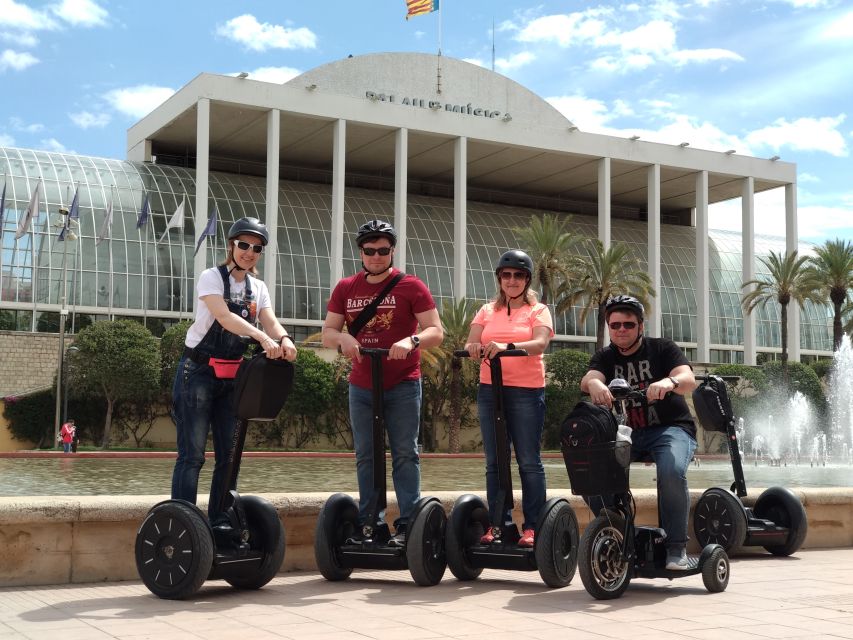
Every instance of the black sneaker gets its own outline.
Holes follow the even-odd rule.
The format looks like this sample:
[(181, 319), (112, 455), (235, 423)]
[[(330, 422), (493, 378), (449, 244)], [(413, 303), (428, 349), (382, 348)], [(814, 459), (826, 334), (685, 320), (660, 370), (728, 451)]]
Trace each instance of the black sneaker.
[(406, 543), (406, 525), (399, 525), (396, 530), (396, 534), (390, 538), (388, 542), (388, 546), (395, 547), (404, 547)]

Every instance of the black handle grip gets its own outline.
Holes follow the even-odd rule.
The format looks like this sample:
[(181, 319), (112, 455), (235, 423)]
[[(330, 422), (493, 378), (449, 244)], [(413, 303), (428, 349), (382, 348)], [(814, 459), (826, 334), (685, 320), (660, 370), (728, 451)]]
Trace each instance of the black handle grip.
[[(528, 354), (526, 350), (522, 349), (514, 349), (512, 350), (506, 350), (498, 353), (493, 357), (497, 358), (504, 357), (508, 357), (527, 356)], [(464, 358), (465, 357), (470, 357), (470, 353), (466, 350), (455, 350), (453, 353), (454, 357)], [(482, 352), (481, 355), (482, 358)]]

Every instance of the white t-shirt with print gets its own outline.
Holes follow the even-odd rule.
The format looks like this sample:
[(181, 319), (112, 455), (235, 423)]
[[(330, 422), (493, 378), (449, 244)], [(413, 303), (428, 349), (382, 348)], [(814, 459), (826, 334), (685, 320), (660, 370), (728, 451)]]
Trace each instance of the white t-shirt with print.
[[(188, 330), (185, 342), (187, 347), (194, 348), (199, 344), (215, 321), (214, 317), (207, 305), (201, 298), (208, 295), (224, 296), (224, 284), (217, 266), (204, 270), (199, 278), (196, 293), (199, 302), (196, 309), (194, 322)], [(271, 308), (271, 302), (268, 289), (265, 283), (258, 278), (249, 275), (245, 276), (251, 279), (251, 290), (257, 303), (256, 307), (258, 315), (263, 308)], [(245, 282), (236, 282), (232, 275), (229, 275), (231, 301), (238, 302), (244, 298)]]

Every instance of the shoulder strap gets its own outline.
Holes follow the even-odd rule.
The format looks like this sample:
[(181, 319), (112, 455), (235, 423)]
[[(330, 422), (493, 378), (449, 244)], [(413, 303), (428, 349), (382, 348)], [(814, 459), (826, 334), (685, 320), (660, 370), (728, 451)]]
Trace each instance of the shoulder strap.
[(379, 305), (393, 288), (406, 274), (402, 272), (398, 272), (374, 299), (370, 304), (363, 308), (358, 316), (348, 328), (350, 335), (356, 336), (373, 317), (377, 310)]
[(229, 273), (226, 265), (221, 265), (217, 268), (223, 281), (224, 289), (223, 294), (224, 300), (230, 300), (230, 288)]

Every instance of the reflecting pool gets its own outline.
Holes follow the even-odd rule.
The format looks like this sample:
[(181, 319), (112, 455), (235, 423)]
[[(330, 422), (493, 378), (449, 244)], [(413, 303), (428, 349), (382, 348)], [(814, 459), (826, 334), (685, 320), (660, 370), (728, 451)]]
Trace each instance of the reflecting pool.
[[(0, 495), (97, 495), (101, 494), (156, 495), (169, 493), (174, 460), (170, 458), (89, 458), (70, 456), (57, 456), (50, 458), (0, 458)], [(352, 492), (357, 490), (354, 459), (337, 457), (248, 457), (243, 460), (238, 490), (245, 493)], [(846, 465), (812, 467), (808, 464), (774, 467), (764, 464), (757, 466), (748, 461), (744, 468), (748, 489), (778, 485), (790, 487), (853, 487), (853, 467)], [(422, 462), (422, 491), (427, 494), (433, 491), (485, 491), (483, 458), (443, 458), (423, 457)], [(731, 466), (726, 460), (713, 460), (689, 468), (688, 479), (690, 487), (696, 489), (718, 486), (730, 486), (733, 481)], [(548, 488), (569, 490), (568, 476), (561, 458), (545, 458), (545, 465)], [(654, 467), (635, 463), (631, 469), (631, 483), (634, 488), (654, 487)], [(208, 490), (214, 461), (208, 460), (201, 472), (200, 494)], [(514, 488), (521, 488), (514, 467)], [(392, 487), (389, 462), (389, 492)]]

